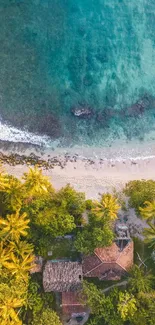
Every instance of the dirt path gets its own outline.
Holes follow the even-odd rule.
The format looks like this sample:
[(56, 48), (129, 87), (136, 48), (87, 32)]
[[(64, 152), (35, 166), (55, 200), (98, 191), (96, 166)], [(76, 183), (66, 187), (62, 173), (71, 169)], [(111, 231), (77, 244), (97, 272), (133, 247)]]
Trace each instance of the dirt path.
[(128, 280), (125, 280), (119, 283), (115, 283), (117, 284), (112, 285), (107, 288), (101, 291), (104, 293), (109, 291), (110, 289), (121, 286), (126, 286), (126, 285), (128, 282)]

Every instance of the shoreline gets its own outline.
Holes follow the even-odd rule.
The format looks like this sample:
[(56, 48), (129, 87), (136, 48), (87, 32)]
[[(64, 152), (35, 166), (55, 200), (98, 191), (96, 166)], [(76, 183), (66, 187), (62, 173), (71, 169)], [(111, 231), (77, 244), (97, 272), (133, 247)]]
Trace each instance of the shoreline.
[(42, 152), (42, 155), (34, 153), (29, 148), (24, 154), (20, 155), (15, 153), (9, 157), (9, 152), (7, 153), (3, 151), (0, 155), (0, 160), (6, 172), (15, 176), (21, 178), (23, 173), (27, 171), (29, 166), (38, 165), (43, 171), (44, 175), (48, 176), (53, 185), (57, 190), (69, 183), (77, 190), (80, 191), (85, 192), (87, 198), (97, 199), (100, 193), (107, 192), (111, 192), (115, 189), (120, 190), (124, 187), (127, 182), (131, 180), (146, 179), (151, 179), (155, 180), (154, 165), (155, 167), (155, 157), (142, 159), (139, 158), (135, 160), (133, 159), (114, 160), (98, 158), (93, 159), (82, 157), (77, 154), (72, 156), (68, 153), (61, 155), (54, 155), (55, 152), (51, 155)]
[(91, 145), (72, 145), (64, 146), (57, 141), (53, 141), (50, 147), (43, 145), (35, 144), (27, 142), (20, 142), (8, 141), (0, 140), (0, 152), (7, 156), (13, 154), (22, 155), (26, 156), (35, 155), (39, 157), (44, 160), (48, 160), (49, 156), (51, 158), (59, 157), (59, 159), (67, 155), (70, 156), (77, 156), (82, 159), (90, 159), (94, 160), (98, 159), (114, 161), (122, 161), (130, 159), (131, 160), (151, 159), (155, 158), (155, 131), (151, 133), (151, 137), (146, 138), (145, 141), (133, 140), (128, 141), (125, 139), (118, 139), (109, 143), (105, 143), (103, 147), (98, 144), (90, 146)]

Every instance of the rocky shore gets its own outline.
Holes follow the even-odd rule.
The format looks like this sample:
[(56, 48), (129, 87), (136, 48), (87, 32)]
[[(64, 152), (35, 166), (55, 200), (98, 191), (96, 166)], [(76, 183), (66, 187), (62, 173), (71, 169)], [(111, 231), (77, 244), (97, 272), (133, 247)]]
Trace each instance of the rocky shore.
[(57, 163), (57, 160), (56, 162), (54, 158), (52, 161), (47, 161), (42, 159), (38, 156), (33, 153), (30, 154), (30, 156), (22, 155), (20, 155), (16, 153), (15, 154), (11, 153), (10, 155), (7, 155), (1, 152), (0, 153), (0, 163), (3, 164), (8, 164), (11, 166), (21, 165), (34, 166), (42, 167), (46, 169), (51, 168), (53, 168), (55, 163)]
[[(29, 156), (22, 154), (24, 155), (22, 155), (15, 153), (6, 154), (2, 152), (0, 152), (0, 164), (7, 164), (11, 166), (21, 165), (34, 166), (45, 169), (45, 170), (52, 169), (57, 166), (59, 166), (62, 170), (66, 166), (68, 162), (72, 162), (76, 163), (81, 158), (76, 154), (72, 156), (71, 155), (67, 153), (63, 156), (58, 156), (50, 157), (50, 155), (44, 159), (34, 153), (30, 153)], [(91, 165), (95, 164), (95, 161), (91, 159), (87, 158), (83, 158), (82, 160), (85, 164), (90, 165)], [(104, 159), (100, 159), (100, 164), (102, 164)]]
[[(29, 167), (36, 165), (43, 170), (43, 174), (49, 177), (50, 181), (57, 190), (63, 187), (69, 182), (76, 190), (85, 192), (87, 198), (93, 198), (97, 199), (100, 193), (107, 192), (111, 192), (115, 189), (120, 191), (128, 181), (136, 179), (155, 179), (154, 173), (155, 157), (155, 152), (153, 142), (151, 152), (147, 152), (148, 155), (153, 154), (153, 156), (135, 158), (128, 158), (125, 152), (125, 158), (117, 159), (116, 153), (118, 153), (117, 147), (101, 149), (85, 148), (78, 150), (78, 147), (74, 150), (69, 150), (61, 148), (53, 151), (28, 145), (26, 147), (22, 145), (6, 145), (0, 148), (0, 164), (3, 165), (5, 171), (14, 176), (21, 178), (24, 172), (27, 172)], [(108, 151), (111, 158), (107, 159), (106, 155)], [(140, 150), (140, 144), (136, 147)], [(141, 154), (138, 150), (137, 155)], [(120, 158), (123, 153), (120, 152)], [(133, 152), (130, 152), (130, 157)]]

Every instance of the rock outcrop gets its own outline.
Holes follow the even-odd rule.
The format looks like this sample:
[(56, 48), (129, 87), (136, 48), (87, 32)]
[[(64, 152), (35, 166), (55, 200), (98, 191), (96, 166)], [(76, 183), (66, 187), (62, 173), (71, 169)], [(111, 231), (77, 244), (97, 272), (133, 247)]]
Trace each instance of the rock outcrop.
[(146, 109), (147, 109), (151, 106), (152, 102), (152, 98), (150, 96), (146, 95), (144, 96), (134, 104), (128, 107), (122, 111), (123, 115), (127, 116), (128, 117), (138, 117), (144, 113)]
[(88, 119), (86, 118), (91, 118), (94, 114), (92, 109), (88, 106), (81, 106), (73, 108), (72, 109), (71, 111), (74, 116), (81, 118)]

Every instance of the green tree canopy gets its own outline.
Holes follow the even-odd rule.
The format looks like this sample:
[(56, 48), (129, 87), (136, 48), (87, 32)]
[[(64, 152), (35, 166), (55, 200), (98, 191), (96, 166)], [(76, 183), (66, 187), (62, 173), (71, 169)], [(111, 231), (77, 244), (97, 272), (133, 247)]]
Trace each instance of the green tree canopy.
[(99, 201), (94, 201), (94, 206), (92, 209), (92, 211), (99, 220), (108, 221), (106, 222), (114, 221), (117, 219), (117, 215), (118, 211), (120, 208), (117, 198), (116, 198), (110, 194), (103, 194), (99, 203)]
[(155, 248), (155, 226), (151, 223), (147, 224), (149, 225), (149, 228), (145, 228), (143, 233), (145, 237), (145, 242), (149, 244), (149, 246), (153, 248), (154, 250)]
[(132, 292), (135, 294), (141, 292), (149, 292), (151, 289), (153, 281), (153, 277), (151, 273), (147, 271), (147, 272), (140, 268), (136, 265), (135, 264), (130, 272), (130, 276), (128, 282), (128, 286), (131, 292)]
[(24, 193), (23, 189), (23, 185), (20, 180), (15, 177), (11, 175), (6, 174), (2, 174), (0, 178), (0, 211), (3, 216), (4, 216), (9, 213), (11, 214), (12, 213), (21, 207)]
[(130, 207), (135, 208), (136, 211), (139, 215), (139, 207), (144, 207), (146, 201), (153, 202), (151, 201), (155, 200), (155, 181), (151, 180), (134, 180), (136, 181), (131, 181), (127, 183), (125, 187), (124, 192), (129, 198), (129, 203)]
[(71, 187), (68, 183), (65, 187), (58, 191), (55, 195), (55, 202), (56, 206), (65, 206), (66, 209), (70, 215), (74, 216), (76, 222), (76, 218), (80, 218), (83, 212), (85, 211), (86, 207), (85, 198), (85, 194), (81, 192), (77, 192), (73, 187)]
[(152, 202), (146, 201), (144, 203), (145, 206), (143, 208), (141, 207), (139, 208), (140, 214), (143, 218), (150, 222), (155, 221), (155, 201)]
[(90, 325), (94, 324), (95, 325), (103, 325), (101, 324), (110, 325), (123, 325), (124, 321), (121, 317), (121, 315), (117, 307), (119, 297), (119, 293), (116, 289), (111, 291), (109, 296), (106, 297), (103, 292), (99, 289), (93, 284), (86, 281), (84, 281), (83, 288), (83, 294), (81, 300), (82, 298), (83, 303), (87, 303), (91, 311), (92, 316), (93, 316), (91, 321), (87, 323)]
[(0, 185), (0, 191), (4, 193), (5, 194), (4, 199), (4, 201), (8, 208), (12, 211), (12, 210), (14, 211), (20, 208), (22, 204), (22, 200), (24, 192), (23, 190), (23, 186), (20, 180), (19, 180), (15, 177), (11, 175), (7, 175), (4, 177), (5, 181), (4, 183)]
[(35, 224), (39, 226), (43, 226), (44, 230), (52, 235), (53, 237), (62, 236), (67, 233), (70, 232), (76, 227), (74, 221), (74, 217), (68, 213), (67, 212), (67, 211), (62, 209), (62, 207), (51, 207), (53, 208), (46, 209), (38, 214), (35, 221)]
[(113, 229), (113, 223), (116, 218), (117, 218), (117, 214), (116, 214), (119, 208), (119, 205), (117, 204), (117, 200), (112, 196), (109, 194), (105, 194), (107, 195), (103, 195), (101, 199), (101, 203), (97, 202), (88, 215), (89, 223), (83, 227), (83, 229), (77, 233), (76, 241), (75, 242), (75, 246), (78, 251), (83, 253), (86, 254), (93, 253), (94, 249), (98, 247), (110, 246), (112, 243), (115, 237)]
[(15, 214), (7, 215), (6, 219), (0, 217), (0, 234), (1, 238), (13, 241), (18, 242), (21, 236), (25, 237), (26, 235), (27, 237), (27, 229), (29, 229), (29, 227), (28, 225), (30, 221), (27, 217), (26, 213), (20, 214), (19, 210), (17, 210)]
[[(142, 325), (154, 325), (154, 319), (155, 297), (155, 290), (151, 289), (146, 292), (140, 291), (140, 287), (134, 290), (133, 286), (135, 282), (129, 285), (129, 291), (125, 290), (120, 290), (116, 287), (108, 291), (108, 295), (106, 295), (92, 283), (84, 281), (83, 286), (83, 292), (81, 298), (84, 304), (86, 304), (90, 307), (91, 313), (90, 321), (87, 323), (90, 325)], [(142, 285), (141, 288), (148, 290), (148, 285), (146, 286)], [(134, 270), (134, 276), (136, 276), (135, 272)], [(132, 292), (130, 291), (132, 286)]]
[(17, 278), (18, 279), (23, 279), (26, 283), (28, 280), (28, 276), (30, 269), (31, 271), (33, 260), (34, 262), (34, 256), (31, 254), (26, 254), (21, 258), (15, 255), (13, 251), (12, 253), (11, 251), (9, 261), (3, 262), (3, 266), (9, 270), (11, 274)]
[(77, 237), (75, 242), (75, 246), (77, 250), (77, 251), (81, 252), (85, 254), (93, 253), (94, 249), (99, 247), (110, 246), (112, 243), (114, 239), (114, 234), (112, 230), (107, 226), (102, 227), (104, 228), (91, 228), (91, 226), (87, 226), (80, 232), (78, 232)]
[(142, 325), (140, 324), (147, 325), (154, 325), (154, 321), (155, 299), (155, 294), (154, 290), (150, 290), (150, 292), (149, 293), (145, 293), (141, 292), (137, 295), (137, 310), (134, 315), (130, 323), (130, 325)]
[(22, 323), (20, 319), (19, 320), (18, 312), (19, 308), (23, 306), (24, 302), (24, 299), (19, 297), (16, 293), (16, 291), (14, 287), (10, 287), (10, 286), (4, 283), (0, 284), (0, 323), (3, 324), (8, 325), (12, 323), (13, 324), (18, 325), (22, 325)]
[(6, 246), (3, 241), (0, 241), (0, 272), (2, 272), (2, 268), (5, 262), (9, 260), (10, 258), (10, 253), (12, 252), (12, 248), (11, 250), (10, 246)]
[(77, 192), (71, 187), (68, 185), (60, 191), (53, 193), (45, 193), (40, 196), (34, 197), (29, 203), (24, 205), (22, 210), (26, 212), (31, 221), (30, 224), (30, 237), (33, 242), (37, 247), (38, 240), (44, 241), (43, 237), (50, 236), (54, 238), (58, 236), (62, 236), (72, 231), (76, 227), (76, 223), (81, 222), (81, 217), (85, 207), (85, 199), (83, 194)]
[(128, 320), (132, 319), (136, 311), (137, 311), (136, 301), (135, 296), (127, 292), (119, 292), (119, 299), (117, 308), (120, 313), (121, 317), (124, 321), (130, 319)]
[(33, 325), (33, 321), (37, 322), (37, 320), (39, 325), (39, 320), (42, 316), (42, 312), (47, 309), (49, 309), (53, 311), (54, 300), (54, 296), (51, 292), (46, 294), (43, 290), (42, 285), (42, 279), (35, 274), (34, 274), (30, 277), (29, 281), (26, 299), (26, 304), (22, 311), (22, 313), (23, 323), (28, 325), (29, 324)]
[(62, 323), (61, 323), (59, 318), (55, 311), (54, 311), (49, 308), (45, 308), (47, 309), (44, 309), (40, 315), (34, 317), (32, 324), (33, 325), (52, 325), (50, 324), (57, 325), (62, 325)]
[(42, 170), (36, 167), (32, 168), (29, 168), (29, 169), (28, 173), (24, 173), (23, 178), (25, 182), (24, 183), (24, 187), (26, 191), (26, 193), (33, 196), (40, 195), (41, 195), (48, 192), (53, 192), (54, 190), (48, 178), (42, 174)]

